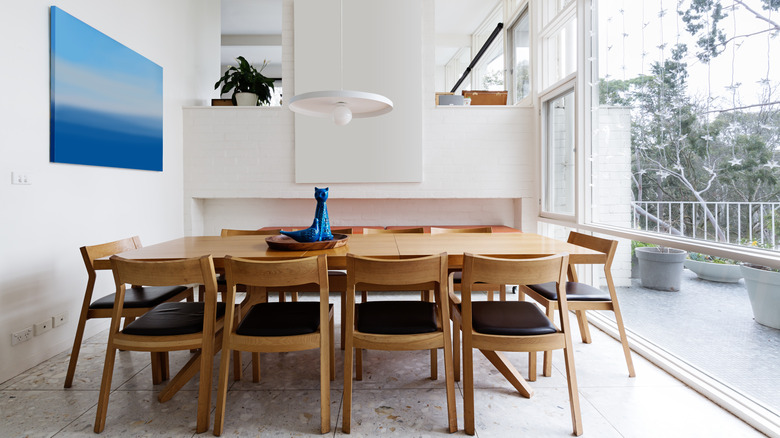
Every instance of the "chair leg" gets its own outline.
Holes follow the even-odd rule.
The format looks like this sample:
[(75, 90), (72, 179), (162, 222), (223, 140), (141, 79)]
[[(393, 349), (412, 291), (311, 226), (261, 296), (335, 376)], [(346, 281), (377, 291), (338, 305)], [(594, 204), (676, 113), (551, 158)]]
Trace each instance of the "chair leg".
[[(547, 377), (551, 377), (552, 361), (552, 351), (544, 351), (543, 366), (543, 376)], [(552, 321), (554, 317), (554, 313), (555, 311), (552, 305), (548, 304), (546, 311), (547, 317)]]
[(355, 348), (355, 377), (357, 381), (362, 381), (363, 367), (363, 362), (362, 358), (363, 354), (363, 350), (359, 348)]
[(87, 308), (83, 309), (80, 316), (69, 362), (64, 385), (65, 388), (71, 388), (74, 377), (76, 365), (78, 360), (78, 356), (80, 352), (81, 343), (82, 343), (87, 318), (86, 317), (89, 303), (86, 303)]
[(575, 369), (571, 340), (567, 332), (566, 337), (564, 352), (565, 365), (567, 377), (570, 405), (574, 436), (582, 436), (583, 430), (579, 399), (578, 388)]
[(335, 379), (333, 364), (333, 318), (329, 318), (329, 327), (328, 332), (330, 336), (326, 339), (321, 333), (320, 342), (320, 386), (321, 392), (320, 396), (321, 406), (321, 411), (320, 415), (321, 423), (320, 427), (323, 434), (330, 432), (330, 380)]
[(364, 303), (368, 301), (368, 298), (367, 291), (362, 291), (361, 294), (361, 302)]
[(576, 310), (575, 312), (578, 322), (580, 332), (583, 343), (590, 344), (592, 341), (590, 333), (586, 314), (586, 310)]
[(340, 299), (340, 309), (341, 313), (340, 318), (340, 324), (341, 328), (340, 335), (340, 349), (343, 350), (345, 349), (345, 340), (346, 330), (345, 326), (346, 316), (346, 291), (342, 291)]
[(196, 429), (196, 433), (203, 433), (209, 429), (211, 406), (212, 375), (213, 373), (213, 362), (215, 351), (214, 343), (206, 341), (202, 347), (201, 352), (201, 358), (199, 382), (198, 401)]
[(252, 352), (252, 368), (253, 382), (258, 383), (261, 377), (260, 366), (260, 353), (256, 352)]
[(528, 376), (528, 381), (536, 381), (537, 373), (537, 356), (536, 351), (530, 351), (528, 356), (529, 362), (528, 369), (529, 367)]
[(298, 302), (298, 292), (291, 292), (291, 301), (294, 302)]
[(431, 349), (430, 352), (431, 367), (430, 365), (431, 372), (430, 379), (433, 380), (437, 380), (438, 376), (438, 370), (437, 349)]
[(613, 311), (615, 315), (616, 322), (618, 329), (620, 338), (624, 353), (625, 358), (629, 373), (629, 377), (635, 377), (635, 371), (633, 363), (625, 329), (619, 307), (618, 307), (617, 303), (613, 301)]
[(467, 435), (475, 435), (475, 407), (474, 392), (473, 369), (473, 351), (470, 340), (463, 338), (463, 383), (462, 387), (464, 400), (464, 428)]
[[(241, 352), (237, 350), (233, 350), (233, 380), (238, 382), (241, 378), (241, 375), (243, 366), (242, 363)], [(224, 351), (222, 355), (229, 354), (227, 351)]]
[(330, 353), (329, 357), (330, 379), (331, 381), (335, 381), (335, 339), (334, 337), (335, 333), (334, 320), (332, 315), (329, 322), (329, 345)]
[(459, 322), (457, 320), (453, 320), (452, 338), (453, 358), (453, 364), (454, 382), (460, 382), (461, 362), (461, 350), (460, 341), (461, 331)]
[(351, 425), (352, 396), (353, 374), (353, 343), (351, 337), (347, 335), (344, 356), (344, 377), (342, 425), (342, 433), (350, 433)]
[(95, 422), (94, 429), (95, 434), (103, 431), (105, 427), (107, 411), (112, 380), (114, 364), (116, 353), (116, 349), (110, 341), (107, 347), (102, 380), (100, 389)]
[(221, 358), (220, 362), (218, 386), (215, 416), (215, 420), (213, 432), (214, 436), (221, 436), (224, 425), (224, 421), (229, 373), (229, 365), (230, 349), (224, 349)]
[(499, 292), (500, 300), (502, 301), (506, 301), (506, 285), (502, 285), (499, 285)]
[(151, 366), (150, 366), (152, 374), (152, 381), (154, 385), (158, 385), (164, 380), (162, 376), (162, 365), (160, 362), (160, 357), (158, 352), (150, 352), (151, 360)]
[(278, 294), (280, 304), (281, 303), (286, 301), (286, 296), (285, 292), (279, 292)]

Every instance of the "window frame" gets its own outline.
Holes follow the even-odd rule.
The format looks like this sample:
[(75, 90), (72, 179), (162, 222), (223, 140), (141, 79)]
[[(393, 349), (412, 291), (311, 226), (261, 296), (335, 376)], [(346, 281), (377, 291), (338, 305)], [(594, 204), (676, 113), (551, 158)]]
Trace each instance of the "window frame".
[[(577, 76), (575, 72), (555, 84), (539, 96), (540, 120), (540, 158), (541, 180), (539, 198), (539, 217), (551, 219), (576, 225), (578, 214), (580, 210), (580, 177), (581, 173), (579, 163), (580, 150), (579, 128), (579, 123), (577, 114), (579, 99), (576, 84)], [(550, 139), (548, 110), (550, 103), (571, 92), (574, 100), (573, 152), (573, 161), (574, 169), (573, 182), (574, 186), (572, 199), (573, 205), (573, 212), (564, 214), (548, 210), (547, 200), (550, 188), (549, 179), (551, 172), (549, 156), (550, 150), (549, 143)]]

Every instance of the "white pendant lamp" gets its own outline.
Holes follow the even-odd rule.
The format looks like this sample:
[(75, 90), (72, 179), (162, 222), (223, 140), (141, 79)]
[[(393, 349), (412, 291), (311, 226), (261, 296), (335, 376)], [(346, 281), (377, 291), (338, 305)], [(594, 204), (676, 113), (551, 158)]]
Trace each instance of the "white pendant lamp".
[(390, 112), (393, 108), (393, 102), (385, 96), (373, 93), (343, 89), (343, 22), (343, 0), (340, 0), (340, 68), (341, 90), (316, 91), (300, 94), (292, 97), (289, 102), (289, 108), (294, 112), (304, 115), (316, 117), (331, 117), (336, 125), (343, 126), (347, 124), (354, 118), (364, 118), (378, 116)]

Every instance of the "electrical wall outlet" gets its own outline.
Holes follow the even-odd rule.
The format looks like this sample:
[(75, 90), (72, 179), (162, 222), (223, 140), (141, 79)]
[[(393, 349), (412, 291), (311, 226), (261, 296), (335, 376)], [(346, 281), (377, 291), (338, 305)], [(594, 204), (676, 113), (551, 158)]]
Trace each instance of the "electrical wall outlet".
[(17, 344), (23, 342), (30, 340), (33, 336), (33, 327), (29, 326), (22, 330), (12, 333), (12, 340), (11, 342), (12, 346)]
[(19, 185), (28, 185), (32, 184), (32, 178), (29, 172), (24, 172), (17, 171), (12, 173), (12, 184)]
[(35, 324), (34, 327), (34, 332), (35, 336), (38, 336), (52, 329), (53, 323), (53, 318), (49, 318), (45, 320)]
[(67, 322), (67, 313), (65, 312), (54, 316), (53, 319), (53, 327), (57, 328), (63, 325)]

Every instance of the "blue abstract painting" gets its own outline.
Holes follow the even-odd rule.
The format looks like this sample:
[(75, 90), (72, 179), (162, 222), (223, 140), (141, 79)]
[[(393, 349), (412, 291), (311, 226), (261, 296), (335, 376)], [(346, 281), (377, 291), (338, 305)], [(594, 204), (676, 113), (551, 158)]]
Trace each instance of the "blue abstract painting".
[(162, 171), (163, 161), (163, 122), (162, 67), (58, 8), (52, 5), (50, 19), (51, 119), (50, 162)]

